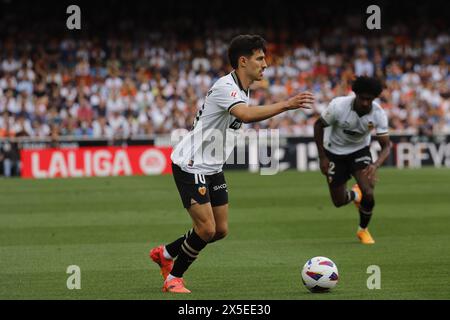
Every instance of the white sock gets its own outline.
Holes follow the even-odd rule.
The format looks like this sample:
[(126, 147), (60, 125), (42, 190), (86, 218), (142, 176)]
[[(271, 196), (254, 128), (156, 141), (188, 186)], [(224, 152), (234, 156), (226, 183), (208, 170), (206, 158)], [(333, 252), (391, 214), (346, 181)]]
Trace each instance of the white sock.
[(359, 225), (358, 228), (358, 232), (361, 231), (368, 229), (366, 228), (361, 228)]
[(356, 192), (352, 190), (351, 192), (353, 192), (355, 196), (354, 202), (355, 201), (356, 202), (360, 202), (361, 200), (359, 197), (359, 193)]
[(164, 258), (171, 260), (174, 258), (168, 253), (168, 251), (166, 249), (165, 245), (164, 247), (163, 254)]
[(166, 281), (169, 281), (175, 278), (178, 278), (174, 276), (170, 274), (169, 274), (166, 279)]

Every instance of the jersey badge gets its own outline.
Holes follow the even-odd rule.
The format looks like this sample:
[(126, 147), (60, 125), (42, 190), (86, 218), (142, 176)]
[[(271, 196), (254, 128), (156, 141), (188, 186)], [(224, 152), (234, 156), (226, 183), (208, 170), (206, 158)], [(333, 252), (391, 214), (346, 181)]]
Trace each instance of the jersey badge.
[(198, 191), (203, 197), (206, 193), (206, 187), (203, 186), (198, 188)]

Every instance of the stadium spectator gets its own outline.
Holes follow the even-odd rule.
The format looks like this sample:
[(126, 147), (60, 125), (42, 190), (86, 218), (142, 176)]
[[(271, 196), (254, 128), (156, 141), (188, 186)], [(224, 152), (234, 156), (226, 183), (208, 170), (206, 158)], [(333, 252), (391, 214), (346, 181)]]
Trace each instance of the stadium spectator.
[[(172, 27), (165, 26), (159, 31), (146, 32), (144, 36), (122, 37), (113, 33), (100, 38), (95, 35), (76, 37), (70, 34), (36, 37), (31, 30), (25, 41), (17, 41), (22, 33), (14, 33), (9, 37), (0, 37), (0, 136), (12, 138), (21, 130), (31, 137), (77, 136), (103, 138), (143, 135), (166, 134), (177, 128), (190, 128), (196, 109), (201, 108), (206, 92), (212, 83), (230, 71), (226, 57), (226, 44), (239, 30), (228, 27), (209, 26), (205, 37), (185, 38), (175, 30), (180, 24), (175, 23)], [(343, 25), (333, 17), (328, 24), (339, 26), (322, 30), (312, 23), (301, 39), (293, 29), (280, 30), (273, 26), (264, 31), (268, 36), (268, 67), (265, 73), (266, 79), (252, 87), (252, 105), (271, 103), (269, 96), (282, 100), (301, 90), (313, 91), (316, 97), (316, 104), (310, 113), (299, 115), (294, 112), (257, 124), (247, 125), (256, 128), (279, 128), (284, 135), (312, 135), (312, 124), (333, 97), (352, 93), (349, 84), (354, 77), (360, 75), (377, 76), (385, 80), (386, 87), (378, 101), (387, 112), (391, 134), (450, 133), (449, 99), (450, 85), (450, 34), (445, 22), (437, 20), (416, 24), (412, 21), (401, 21), (384, 28), (382, 33), (370, 35), (352, 26), (356, 20), (349, 15), (347, 25)], [(322, 17), (319, 12), (310, 12), (311, 17)]]

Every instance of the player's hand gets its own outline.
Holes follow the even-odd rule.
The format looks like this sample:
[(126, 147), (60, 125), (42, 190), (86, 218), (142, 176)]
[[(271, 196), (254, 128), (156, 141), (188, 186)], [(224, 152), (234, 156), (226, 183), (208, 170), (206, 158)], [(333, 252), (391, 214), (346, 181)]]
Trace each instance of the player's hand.
[(328, 174), (329, 166), (330, 162), (328, 158), (327, 157), (323, 157), (321, 158), (320, 159), (320, 169), (323, 175), (324, 174), (326, 177)]
[(307, 109), (311, 109), (311, 108), (314, 103), (314, 97), (312, 93), (308, 92), (305, 92), (298, 94), (288, 100), (287, 107), (288, 110), (292, 110), (300, 108)]
[(363, 174), (366, 175), (370, 182), (373, 184), (377, 181), (376, 174), (377, 168), (379, 167), (375, 166), (377, 165), (371, 164), (364, 169), (362, 171)]

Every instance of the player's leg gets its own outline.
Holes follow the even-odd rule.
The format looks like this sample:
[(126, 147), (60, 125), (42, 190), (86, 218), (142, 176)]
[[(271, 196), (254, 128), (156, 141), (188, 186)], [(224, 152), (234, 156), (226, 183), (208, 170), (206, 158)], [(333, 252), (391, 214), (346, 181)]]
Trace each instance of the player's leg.
[(174, 263), (173, 267), (164, 283), (163, 291), (178, 293), (189, 293), (190, 291), (184, 287), (183, 276), (192, 263), (196, 260), (201, 250), (205, 248), (209, 241), (214, 237), (215, 231), (215, 224), (213, 211), (210, 203), (203, 204), (192, 204), (188, 210), (193, 222), (194, 227), (181, 245), (177, 258)]
[(212, 208), (213, 210), (214, 217), (216, 224), (215, 234), (214, 237), (208, 242), (211, 243), (220, 240), (224, 238), (225, 238), (228, 233), (228, 204), (224, 204), (226, 205), (216, 206)]
[[(188, 210), (193, 222), (194, 227), (192, 231), (188, 233), (178, 252), (178, 256), (168, 277), (164, 284), (163, 290), (173, 292), (186, 293), (191, 292), (185, 288), (182, 278), (185, 272), (197, 257), (201, 250), (209, 243), (216, 241), (225, 237), (228, 231), (228, 196), (227, 185), (223, 173), (220, 173), (206, 178), (204, 181), (206, 189), (210, 202), (204, 203), (195, 203), (190, 206)], [(198, 198), (191, 198), (190, 202), (195, 201), (203, 202), (206, 199)], [(181, 240), (174, 241), (178, 244)], [(169, 244), (169, 250), (173, 250)], [(199, 185), (198, 190), (203, 187)], [(172, 245), (175, 249), (176, 244)]]
[(329, 184), (329, 189), (331, 198), (334, 205), (334, 206), (338, 208), (348, 204), (349, 202), (353, 201), (353, 196), (350, 190), (347, 190), (347, 186), (346, 183), (344, 183), (339, 185), (335, 185)]
[(152, 249), (150, 252), (150, 258), (161, 267), (161, 274), (165, 280), (170, 273), (173, 267), (175, 257), (177, 257), (183, 243), (193, 231), (193, 228), (177, 239), (170, 243), (165, 245), (161, 245)]
[[(205, 178), (208, 185), (208, 189), (216, 225), (216, 232), (214, 238), (208, 243), (211, 243), (224, 238), (228, 232), (228, 193), (226, 180), (223, 172), (219, 173)], [(189, 231), (171, 243), (164, 246), (164, 256), (168, 259), (173, 259), (177, 257), (182, 244), (187, 237), (189, 236), (193, 229), (190, 229)]]
[[(184, 273), (195, 260), (202, 249), (209, 243), (224, 238), (228, 231), (228, 196), (227, 185), (223, 173), (220, 173), (215, 175), (206, 177), (204, 181), (206, 189), (210, 202), (204, 203), (196, 203), (191, 205), (188, 210), (193, 222), (194, 227), (181, 244), (181, 248), (178, 252), (178, 256), (168, 277), (164, 286), (165, 290), (175, 292), (171, 285), (178, 286), (182, 292), (186, 292), (184, 286), (183, 282), (179, 280), (183, 277)], [(203, 202), (207, 200), (198, 197), (189, 201), (196, 201)], [(198, 190), (203, 187), (199, 185)]]
[(362, 153), (355, 158), (359, 159), (363, 159), (365, 156), (367, 160), (363, 162), (354, 162), (354, 170), (352, 174), (355, 178), (358, 187), (362, 196), (361, 200), (358, 206), (358, 209), (360, 217), (360, 221), (358, 230), (357, 235), (361, 242), (365, 244), (370, 244), (375, 243), (367, 228), (370, 222), (375, 205), (374, 188), (374, 181), (369, 179), (363, 172), (363, 170), (371, 161), (371, 157), (369, 149), (362, 151)]
[[(204, 238), (208, 240), (213, 237), (215, 231), (214, 218), (212, 211), (208, 189), (205, 176), (192, 174), (183, 171), (177, 166), (173, 164), (173, 176), (182, 201), (183, 205), (188, 211), (193, 221), (194, 227), (182, 236), (170, 243), (164, 246), (160, 246), (151, 250), (150, 255), (153, 261), (159, 265), (164, 279), (167, 280), (170, 274), (175, 267), (175, 277), (184, 273), (185, 266), (186, 254), (183, 248), (188, 247), (190, 243), (194, 242), (193, 246), (195, 251), (199, 252), (204, 246), (197, 244), (205, 242), (204, 240), (197, 240)], [(164, 287), (165, 291), (178, 292), (189, 292), (184, 287), (182, 281), (176, 281), (174, 289), (167, 288), (166, 283)], [(173, 260), (177, 257), (178, 265), (176, 268)], [(211, 222), (213, 226), (208, 227), (208, 221)], [(184, 257), (180, 259), (181, 252)], [(209, 219), (204, 217), (209, 215)], [(170, 280), (173, 280), (173, 274)], [(213, 234), (208, 235), (208, 232)], [(206, 229), (211, 231), (204, 231)]]
[(362, 173), (362, 170), (358, 170), (354, 172), (354, 176), (360, 189), (362, 194), (362, 198), (359, 206), (360, 220), (360, 228), (365, 229), (368, 225), (372, 216), (372, 212), (375, 205), (374, 190), (374, 186), (372, 182), (368, 179), (366, 175)]
[(350, 171), (350, 167), (348, 163), (344, 157), (339, 157), (329, 153), (328, 156), (330, 160), (329, 166), (327, 174), (327, 181), (329, 188), (330, 195), (333, 203), (336, 207), (341, 207), (355, 200), (357, 194), (352, 191), (347, 189), (347, 181), (351, 178)]
[(221, 239), (225, 238), (228, 233), (228, 194), (227, 185), (223, 171), (210, 177), (209, 189), (210, 193), (211, 203), (213, 211), (216, 227), (215, 234), (213, 238), (210, 242), (211, 243)]

